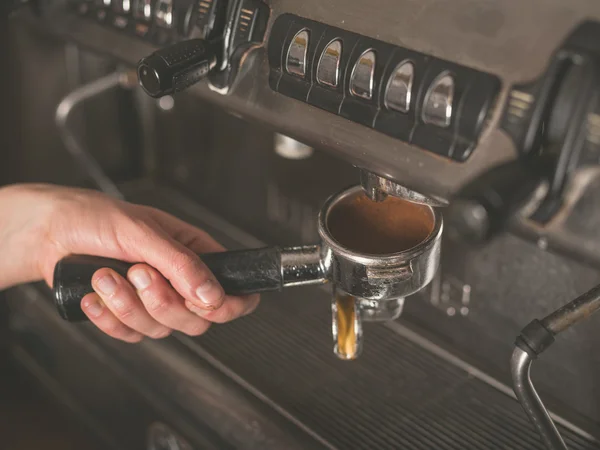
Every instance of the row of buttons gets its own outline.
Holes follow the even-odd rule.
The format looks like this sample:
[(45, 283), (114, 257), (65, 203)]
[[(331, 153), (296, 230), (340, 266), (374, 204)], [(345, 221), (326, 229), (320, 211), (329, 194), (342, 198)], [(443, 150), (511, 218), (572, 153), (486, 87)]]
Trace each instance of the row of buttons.
[(80, 16), (92, 18), (98, 22), (132, 34), (161, 46), (171, 43), (189, 35), (194, 24), (191, 20), (193, 16), (198, 22), (202, 19), (202, 15), (208, 12), (214, 0), (203, 0), (199, 2), (191, 1), (185, 1), (174, 4), (174, 0), (70, 0), (70, 7)]
[[(446, 73), (442, 73), (434, 81), (427, 91), (422, 111), (422, 118), (425, 123), (430, 123), (437, 126), (446, 127), (450, 125), (452, 110), (454, 87), (454, 80), (452, 76)], [(409, 59), (399, 63), (393, 71), (385, 89), (384, 100), (385, 106), (389, 109), (403, 113), (409, 112), (414, 80), (414, 65)], [(373, 50), (369, 49), (361, 54), (352, 69), (349, 86), (350, 94), (370, 101), (373, 95), (376, 54)], [(342, 40), (336, 38), (326, 46), (319, 58), (316, 70), (316, 79), (319, 84), (336, 88), (339, 82), (340, 64), (343, 46)], [(286, 60), (286, 72), (304, 78), (306, 74), (306, 63), (309, 39), (309, 31), (305, 29), (298, 32), (294, 37), (288, 49)]]
[(276, 91), (376, 129), (394, 137), (459, 161), (465, 160), (475, 147), (486, 116), (499, 89), (499, 82), (496, 77), (422, 54), (295, 16), (286, 14), (278, 18), (273, 26), (269, 43), (270, 85)]

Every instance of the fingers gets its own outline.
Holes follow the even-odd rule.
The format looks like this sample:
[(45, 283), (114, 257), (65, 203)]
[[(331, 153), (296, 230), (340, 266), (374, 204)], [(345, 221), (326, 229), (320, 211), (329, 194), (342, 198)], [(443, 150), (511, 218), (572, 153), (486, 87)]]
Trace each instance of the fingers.
[(97, 327), (110, 336), (131, 343), (138, 342), (145, 336), (156, 338), (166, 337), (174, 329), (191, 336), (197, 336), (206, 332), (212, 322), (223, 323), (251, 313), (259, 303), (258, 295), (242, 297), (227, 297), (219, 309), (211, 311), (199, 308), (181, 297), (158, 271), (145, 264), (137, 264), (130, 268), (126, 280), (111, 269), (105, 268), (98, 270), (91, 279), (95, 292), (86, 296), (82, 301), (82, 310)]
[(143, 235), (127, 243), (136, 247), (130, 250), (137, 252), (144, 262), (158, 270), (171, 284), (182, 297), (200, 309), (215, 310), (221, 306), (225, 298), (225, 294), (222, 288), (208, 268), (195, 253), (175, 240), (161, 229), (149, 227), (145, 227)]
[(238, 318), (249, 314), (255, 310), (259, 303), (259, 295), (250, 295), (252, 296), (236, 297), (228, 296), (224, 303), (219, 309), (212, 311), (208, 311), (198, 308), (186, 301), (186, 307), (199, 316), (211, 322), (218, 323), (225, 323)]
[(83, 311), (94, 325), (95, 325), (103, 332), (112, 337), (126, 342), (133, 343), (141, 341), (143, 337), (141, 334), (124, 325), (103, 303), (98, 294), (94, 292), (86, 295), (82, 300), (81, 306)]
[[(145, 207), (148, 214), (175, 240), (191, 250), (196, 254), (201, 253), (220, 252), (226, 249), (215, 241), (209, 234), (202, 230), (177, 218), (157, 209)], [(222, 305), (215, 310), (198, 307), (197, 303), (186, 299), (186, 307), (197, 314), (215, 323), (223, 323), (250, 313), (258, 306), (259, 300), (259, 295), (241, 298), (226, 295)]]
[(97, 271), (92, 278), (92, 286), (108, 310), (123, 324), (135, 331), (151, 338), (159, 338), (166, 337), (171, 331), (171, 329), (155, 320), (146, 310), (130, 283), (114, 271), (108, 268), (104, 268)]
[(184, 300), (158, 271), (144, 264), (138, 264), (130, 268), (127, 279), (137, 288), (137, 293), (147, 311), (154, 320), (168, 327), (192, 336), (202, 335), (210, 326), (210, 322), (193, 313), (184, 306)]

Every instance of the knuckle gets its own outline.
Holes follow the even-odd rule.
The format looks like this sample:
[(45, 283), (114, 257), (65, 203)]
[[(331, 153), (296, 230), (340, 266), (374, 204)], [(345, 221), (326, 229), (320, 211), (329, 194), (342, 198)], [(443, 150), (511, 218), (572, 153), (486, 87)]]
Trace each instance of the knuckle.
[(173, 303), (169, 295), (164, 292), (150, 290), (144, 294), (146, 300), (145, 302), (147, 311), (153, 316), (163, 316), (169, 313), (172, 308)]
[(148, 336), (154, 339), (161, 339), (166, 337), (170, 335), (172, 330), (165, 327), (161, 327), (154, 330), (150, 333), (149, 332)]
[(231, 303), (232, 302), (225, 302), (221, 307), (212, 311), (208, 311), (202, 316), (207, 320), (211, 322), (218, 323), (222, 323), (229, 322), (237, 316), (235, 309)]
[(189, 325), (182, 331), (186, 334), (190, 336), (199, 336), (203, 334), (208, 330), (210, 326), (210, 322), (203, 320), (198, 320)]
[(136, 333), (137, 334), (131, 334), (124, 337), (118, 338), (128, 343), (137, 343), (143, 340), (143, 336), (140, 335)]
[(120, 308), (115, 308), (115, 314), (118, 318), (126, 320), (130, 320), (136, 316), (137, 308), (132, 304), (128, 302), (124, 303), (118, 307)]
[(102, 326), (99, 327), (102, 331), (109, 335), (113, 337), (120, 337), (120, 336), (125, 334), (125, 330), (123, 326), (120, 322), (112, 321)]
[(121, 211), (118, 222), (121, 228), (128, 231), (124, 233), (119, 233), (121, 245), (126, 248), (138, 250), (141, 246), (145, 245), (149, 242), (155, 240), (156, 234), (154, 227), (143, 214), (136, 214), (129, 211)]
[(172, 264), (173, 269), (176, 274), (182, 274), (189, 271), (190, 269), (199, 270), (201, 267), (199, 259), (196, 255), (189, 254), (185, 252), (178, 252), (173, 255), (171, 264)]
[(223, 306), (218, 310), (202, 312), (201, 316), (208, 321), (213, 322), (217, 322), (220, 320), (218, 320), (221, 314), (220, 313), (221, 309), (225, 308)]

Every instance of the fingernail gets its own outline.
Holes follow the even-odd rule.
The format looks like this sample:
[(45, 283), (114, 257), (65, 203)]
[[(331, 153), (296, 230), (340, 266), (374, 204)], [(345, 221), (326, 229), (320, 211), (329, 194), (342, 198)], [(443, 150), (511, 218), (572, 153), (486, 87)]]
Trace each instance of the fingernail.
[(196, 295), (205, 306), (206, 308), (211, 309), (215, 309), (219, 307), (223, 302), (224, 292), (220, 286), (215, 281), (211, 280), (206, 280), (203, 284), (198, 287), (196, 291)]
[(114, 278), (110, 275), (105, 275), (99, 279), (96, 283), (96, 287), (105, 295), (113, 295), (116, 290), (117, 284)]
[(151, 283), (151, 279), (149, 273), (144, 269), (138, 269), (131, 272), (129, 275), (130, 280), (137, 290), (142, 290), (148, 287)]
[(96, 300), (85, 300), (87, 301), (83, 305), (88, 314), (92, 316), (93, 317), (97, 317), (101, 315), (104, 307), (102, 303)]

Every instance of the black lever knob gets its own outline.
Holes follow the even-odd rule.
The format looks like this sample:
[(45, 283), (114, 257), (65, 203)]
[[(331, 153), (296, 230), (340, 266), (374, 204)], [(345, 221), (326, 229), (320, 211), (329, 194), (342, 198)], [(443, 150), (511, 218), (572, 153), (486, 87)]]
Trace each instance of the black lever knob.
[(140, 84), (147, 94), (155, 98), (181, 91), (196, 83), (208, 75), (211, 70), (217, 66), (220, 45), (201, 39), (192, 39), (183, 41), (157, 51), (139, 61), (138, 66), (138, 77)]
[(450, 236), (475, 244), (485, 243), (504, 230), (517, 211), (531, 198), (534, 192), (548, 175), (544, 162), (540, 159), (533, 164), (520, 159), (498, 166), (467, 184), (455, 197), (444, 214), (446, 228)]

